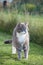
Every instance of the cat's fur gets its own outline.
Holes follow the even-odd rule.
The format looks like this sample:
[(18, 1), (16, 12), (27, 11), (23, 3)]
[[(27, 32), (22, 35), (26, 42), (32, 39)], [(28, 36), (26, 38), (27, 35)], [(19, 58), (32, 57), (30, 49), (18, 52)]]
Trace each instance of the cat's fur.
[(15, 54), (17, 51), (19, 61), (21, 58), (21, 52), (23, 49), (24, 53), (24, 57), (27, 59), (28, 59), (29, 47), (29, 35), (28, 28), (28, 24), (26, 23), (18, 23), (14, 29), (13, 31), (12, 42), (12, 54)]

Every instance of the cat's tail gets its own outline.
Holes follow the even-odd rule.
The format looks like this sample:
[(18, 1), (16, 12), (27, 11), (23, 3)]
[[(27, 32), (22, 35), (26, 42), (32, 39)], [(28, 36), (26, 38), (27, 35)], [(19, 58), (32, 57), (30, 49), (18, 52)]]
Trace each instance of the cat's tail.
[(11, 44), (12, 42), (12, 40), (5, 40), (4, 43), (7, 44)]

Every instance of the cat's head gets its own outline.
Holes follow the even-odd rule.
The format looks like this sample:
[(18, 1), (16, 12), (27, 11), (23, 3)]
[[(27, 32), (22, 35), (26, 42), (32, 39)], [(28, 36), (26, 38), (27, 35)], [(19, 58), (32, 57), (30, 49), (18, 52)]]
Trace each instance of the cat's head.
[(17, 32), (19, 33), (24, 32), (25, 34), (27, 29), (28, 31), (28, 23), (18, 23), (17, 26)]

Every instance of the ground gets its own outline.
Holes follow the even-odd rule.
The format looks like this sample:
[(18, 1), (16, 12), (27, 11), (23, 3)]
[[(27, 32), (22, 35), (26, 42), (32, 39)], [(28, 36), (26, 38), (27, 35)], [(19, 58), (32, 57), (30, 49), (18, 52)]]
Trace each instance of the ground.
[[(4, 45), (4, 41), (7, 39), (10, 39), (11, 37), (11, 36), (5, 33), (0, 33), (0, 65), (43, 65), (43, 47), (39, 45), (38, 45), (35, 43), (30, 42), (30, 47), (29, 56), (28, 60), (26, 60), (23, 58), (19, 61), (17, 58), (17, 54), (13, 55), (12, 56), (11, 49), (11, 44), (6, 45), (5, 43)], [(23, 56), (23, 53), (22, 54)]]

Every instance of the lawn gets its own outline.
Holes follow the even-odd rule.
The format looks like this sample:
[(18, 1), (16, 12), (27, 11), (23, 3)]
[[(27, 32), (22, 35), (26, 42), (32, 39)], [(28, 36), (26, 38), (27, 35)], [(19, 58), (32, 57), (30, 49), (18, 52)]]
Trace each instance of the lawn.
[(11, 50), (11, 44), (6, 45), (5, 43), (4, 45), (4, 40), (12, 38), (11, 37), (11, 36), (5, 33), (1, 33), (0, 31), (0, 65), (43, 65), (43, 47), (41, 47), (41, 46), (34, 43), (30, 42), (30, 49), (29, 56), (28, 60), (26, 60), (23, 58), (19, 61), (18, 61), (17, 57), (17, 53), (16, 55), (12, 55)]

